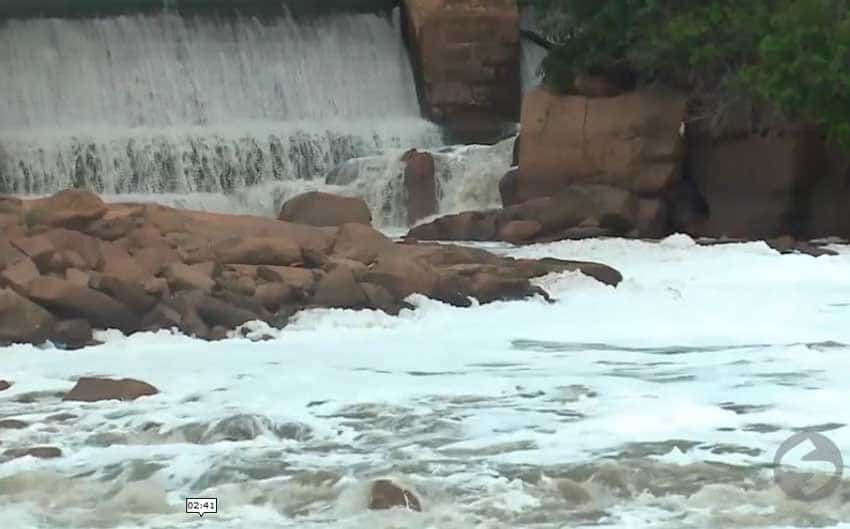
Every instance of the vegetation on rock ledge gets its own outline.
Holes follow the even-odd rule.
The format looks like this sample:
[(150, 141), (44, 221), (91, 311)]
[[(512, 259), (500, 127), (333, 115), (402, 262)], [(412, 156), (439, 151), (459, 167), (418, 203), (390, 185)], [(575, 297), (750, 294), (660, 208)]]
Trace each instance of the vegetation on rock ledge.
[(541, 68), (548, 86), (570, 92), (578, 75), (601, 76), (620, 84), (659, 82), (692, 91), (694, 98), (693, 118), (723, 129), (735, 128), (734, 121), (746, 116), (749, 128), (766, 128), (783, 119), (821, 126), (831, 138), (850, 148), (850, 0), (520, 0), (536, 8), (543, 31), (554, 43)]

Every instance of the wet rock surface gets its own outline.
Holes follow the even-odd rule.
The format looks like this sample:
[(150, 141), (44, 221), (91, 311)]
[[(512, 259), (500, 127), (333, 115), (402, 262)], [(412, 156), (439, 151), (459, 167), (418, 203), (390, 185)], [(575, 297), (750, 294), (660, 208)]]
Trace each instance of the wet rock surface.
[[(9, 201), (9, 218), (0, 227), (0, 294), (0, 341), (6, 343), (51, 341), (55, 346), (73, 349), (93, 344), (92, 330), (114, 328), (126, 333), (173, 328), (199, 338), (220, 339), (244, 323), (257, 319), (280, 329), (296, 312), (309, 307), (323, 307), (378, 310), (393, 314), (409, 306), (406, 297), (419, 293), (456, 306), (470, 306), (472, 298), (484, 303), (546, 294), (529, 280), (562, 269), (561, 265), (539, 261), (536, 266), (480, 250), (447, 245), (424, 244), (409, 240), (397, 244), (369, 225), (371, 214), (359, 200), (314, 192), (294, 198), (282, 208), (281, 217), (295, 222), (243, 215), (227, 215), (175, 209), (152, 204), (104, 204), (97, 195), (76, 191), (33, 201)], [(460, 216), (460, 222), (437, 221), (433, 238), (491, 239), (499, 229), (511, 240), (534, 238), (564, 223), (550, 212), (534, 220), (523, 217), (522, 211), (536, 212), (535, 205), (524, 204), (505, 222), (482, 215)], [(589, 188), (562, 199), (580, 205), (590, 197), (610, 212), (599, 221), (600, 226), (625, 229), (634, 223), (638, 203), (626, 194)], [(430, 165), (421, 153), (411, 153), (410, 167), (424, 174), (412, 180), (427, 180)], [(589, 274), (613, 285), (616, 273)], [(570, 222), (581, 223), (585, 215), (564, 212)], [(37, 214), (47, 204), (51, 215)], [(445, 225), (454, 237), (444, 237)], [(579, 265), (578, 270), (592, 270), (591, 266)], [(431, 207), (425, 199), (422, 214)]]

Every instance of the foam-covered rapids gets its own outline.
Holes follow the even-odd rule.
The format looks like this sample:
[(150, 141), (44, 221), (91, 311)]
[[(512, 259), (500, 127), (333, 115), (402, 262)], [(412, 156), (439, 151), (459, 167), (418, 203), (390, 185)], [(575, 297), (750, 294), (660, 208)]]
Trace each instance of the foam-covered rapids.
[[(848, 527), (850, 483), (844, 480), (838, 493), (815, 504), (789, 499), (773, 482), (770, 466), (779, 444), (801, 428), (822, 431), (850, 458), (850, 429), (846, 424), (850, 296), (850, 248), (837, 257), (780, 256), (762, 243), (698, 247), (686, 237), (676, 236), (657, 244), (619, 240), (567, 242), (517, 249), (485, 245), (512, 255), (594, 259), (619, 267), (626, 279), (616, 290), (574, 273), (540, 279), (559, 300), (552, 306), (538, 299), (461, 309), (414, 297), (418, 309), (393, 317), (367, 311), (316, 310), (302, 314), (270, 341), (230, 340), (208, 344), (163, 332), (127, 338), (104, 332), (105, 345), (72, 352), (17, 346), (4, 349), (1, 377), (14, 380), (12, 388), (0, 394), (0, 416), (26, 421), (28, 428), (0, 430), (2, 449), (44, 445), (61, 447), (64, 457), (50, 460), (23, 458), (0, 464), (0, 524), (5, 527), (88, 528), (295, 527), (501, 529), (587, 526), (626, 528)], [(68, 403), (59, 399), (80, 375), (130, 376), (153, 383), (162, 393), (130, 403)], [(369, 480), (387, 476), (400, 480), (421, 496), (424, 513), (365, 510)], [(218, 497), (219, 513), (201, 518), (183, 513), (185, 496)]]

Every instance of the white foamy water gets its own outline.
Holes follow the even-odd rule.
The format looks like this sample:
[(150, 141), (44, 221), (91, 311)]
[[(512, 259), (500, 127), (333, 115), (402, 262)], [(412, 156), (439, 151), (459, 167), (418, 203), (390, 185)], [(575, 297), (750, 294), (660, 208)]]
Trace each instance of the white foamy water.
[[(264, 343), (235, 339), (209, 344), (163, 332), (126, 338), (107, 332), (107, 344), (74, 352), (19, 346), (4, 349), (0, 377), (16, 381), (11, 390), (0, 393), (0, 415), (32, 423), (22, 430), (0, 430), (2, 449), (38, 445), (60, 446), (65, 456), (55, 460), (20, 459), (0, 464), (0, 523), (3, 527), (76, 528), (415, 528), (550, 529), (584, 525), (613, 528), (848, 527), (850, 485), (845, 479), (841, 493), (812, 505), (787, 498), (773, 483), (768, 467), (779, 444), (800, 428), (819, 428), (850, 457), (850, 430), (846, 414), (850, 316), (850, 247), (836, 257), (781, 256), (759, 243), (697, 248), (687, 237), (675, 236), (658, 244), (621, 240), (566, 242), (515, 249), (497, 244), (483, 245), (511, 255), (591, 259), (617, 266), (626, 278), (616, 290), (574, 273), (540, 279), (559, 301), (550, 305), (538, 299), (461, 309), (414, 297), (418, 309), (393, 317), (367, 311), (316, 310), (299, 315), (291, 326)], [(161, 394), (131, 403), (62, 403), (57, 396), (83, 374), (138, 377), (159, 387)], [(424, 513), (365, 510), (368, 480), (386, 475), (398, 479), (421, 495)], [(182, 513), (185, 496), (216, 496), (220, 513), (202, 518)], [(60, 412), (76, 415), (64, 421), (49, 419)]]
[[(373, 215), (373, 223), (380, 228), (403, 231), (407, 226), (407, 211), (404, 184), (404, 164), (401, 160), (405, 149), (390, 149), (381, 155), (352, 158), (330, 170), (324, 179), (274, 181), (240, 187), (227, 193), (215, 192), (197, 192), (104, 193), (104, 198), (111, 202), (154, 202), (171, 206), (211, 212), (276, 216), (283, 202), (301, 193), (316, 190), (364, 199)], [(511, 166), (514, 138), (510, 138), (492, 146), (479, 145), (453, 146), (427, 150), (434, 155), (438, 202), (438, 215), (452, 214), (476, 209), (501, 207), (497, 183)]]
[(369, 14), (296, 19), (284, 14), (267, 17), (182, 17), (163, 13), (102, 18), (9, 20), (0, 25), (0, 191), (30, 195), (53, 192), (70, 186), (85, 187), (104, 193), (225, 193), (264, 182), (322, 178), (331, 168), (347, 159), (416, 146), (441, 145), (440, 129), (420, 117), (416, 91), (396, 12), (393, 18)]

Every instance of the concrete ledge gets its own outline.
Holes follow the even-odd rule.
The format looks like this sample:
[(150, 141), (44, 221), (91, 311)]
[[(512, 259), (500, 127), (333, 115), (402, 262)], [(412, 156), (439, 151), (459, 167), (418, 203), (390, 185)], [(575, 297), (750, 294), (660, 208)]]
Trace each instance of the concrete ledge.
[(155, 11), (166, 9), (185, 12), (212, 10), (222, 12), (264, 12), (280, 10), (281, 3), (294, 12), (317, 12), (340, 11), (371, 12), (387, 10), (399, 5), (397, 0), (166, 0), (0, 0), (0, 19), (10, 18), (59, 17), (79, 17)]

